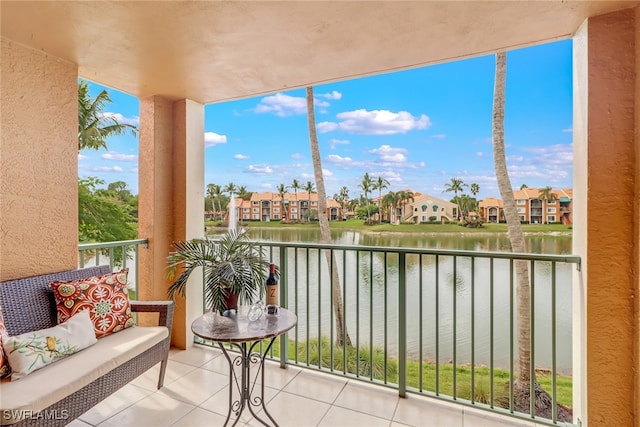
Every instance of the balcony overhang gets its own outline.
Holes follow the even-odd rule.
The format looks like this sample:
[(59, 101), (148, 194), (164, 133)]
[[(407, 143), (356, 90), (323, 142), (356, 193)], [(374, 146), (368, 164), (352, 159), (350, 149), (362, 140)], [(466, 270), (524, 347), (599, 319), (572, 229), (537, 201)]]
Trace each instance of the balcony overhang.
[(586, 18), (637, 5), (638, 1), (502, 1), (318, 2), (120, 1), (116, 2), (70, 1), (1, 1), (1, 36), (78, 64), (80, 76), (139, 97), (158, 95), (171, 99), (190, 99), (203, 104), (242, 98), (328, 82), (486, 54), (502, 49), (510, 49), (572, 36)]

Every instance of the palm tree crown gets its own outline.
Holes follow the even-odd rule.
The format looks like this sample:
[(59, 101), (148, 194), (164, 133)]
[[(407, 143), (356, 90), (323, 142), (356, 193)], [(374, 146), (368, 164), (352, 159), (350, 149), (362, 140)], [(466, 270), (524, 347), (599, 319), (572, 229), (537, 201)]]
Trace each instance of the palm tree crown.
[(104, 110), (106, 104), (112, 102), (106, 90), (104, 90), (97, 95), (95, 99), (90, 98), (88, 83), (84, 80), (80, 80), (78, 87), (78, 149), (89, 149), (98, 150), (101, 148), (107, 149), (106, 139), (111, 136), (130, 134), (136, 136), (138, 130), (136, 126), (129, 124), (119, 122), (116, 117), (105, 113)]

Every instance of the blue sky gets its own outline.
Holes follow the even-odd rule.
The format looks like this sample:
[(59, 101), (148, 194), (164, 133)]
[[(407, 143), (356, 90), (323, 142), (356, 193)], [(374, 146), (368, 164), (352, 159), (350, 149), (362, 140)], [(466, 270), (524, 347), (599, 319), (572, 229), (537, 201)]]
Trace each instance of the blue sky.
[[(476, 58), (322, 85), (314, 87), (319, 144), (327, 194), (330, 198), (345, 185), (352, 199), (362, 194), (359, 186), (366, 171), (373, 177), (381, 176), (390, 182), (389, 191), (410, 190), (448, 199), (454, 195), (442, 191), (452, 177), (461, 178), (466, 184), (477, 183), (480, 187), (479, 198), (499, 195), (495, 179), (492, 150), (491, 128), (495, 56), (489, 55)], [(572, 186), (572, 53), (571, 39), (508, 52), (505, 127), (508, 167), (513, 186), (568, 188)], [(305, 90), (300, 89), (253, 98), (205, 106), (205, 183), (245, 185), (249, 191), (275, 191), (279, 184), (290, 185), (295, 178), (300, 182), (314, 181), (306, 118)], [(96, 176), (106, 182), (125, 181), (134, 194), (138, 193), (137, 165), (138, 157), (137, 137), (123, 136), (108, 140), (109, 151), (82, 151), (79, 156), (79, 176)], [(139, 104), (136, 98), (108, 88), (112, 102), (104, 111), (117, 115), (121, 122), (139, 124)], [(104, 87), (90, 83), (90, 94), (94, 96)]]

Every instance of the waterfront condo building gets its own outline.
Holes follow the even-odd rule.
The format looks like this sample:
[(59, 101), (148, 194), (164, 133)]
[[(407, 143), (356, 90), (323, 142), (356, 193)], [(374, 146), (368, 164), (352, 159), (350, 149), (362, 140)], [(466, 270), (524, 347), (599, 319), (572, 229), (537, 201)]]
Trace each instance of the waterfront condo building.
[[(271, 192), (257, 192), (252, 194), (251, 198), (247, 200), (236, 198), (234, 206), (237, 211), (237, 218), (243, 221), (260, 221), (264, 222), (273, 221), (297, 221), (313, 219), (317, 219), (319, 214), (318, 209), (318, 193), (301, 192), (292, 194), (284, 194), (283, 198), (279, 194)], [(333, 221), (342, 219), (342, 210), (340, 204), (333, 199), (327, 198), (327, 209), (326, 213), (328, 220)], [(230, 203), (227, 208), (227, 219), (232, 208)]]
[[(572, 224), (572, 205), (573, 193), (572, 189), (551, 189), (549, 198), (545, 198), (539, 188), (524, 188), (519, 190), (514, 190), (514, 195), (516, 206), (520, 221), (524, 223), (536, 224), (551, 223), (560, 223), (568, 225)], [(504, 206), (503, 201), (494, 197), (489, 197), (479, 201), (480, 215), (486, 222), (495, 223), (506, 220), (503, 212)]]

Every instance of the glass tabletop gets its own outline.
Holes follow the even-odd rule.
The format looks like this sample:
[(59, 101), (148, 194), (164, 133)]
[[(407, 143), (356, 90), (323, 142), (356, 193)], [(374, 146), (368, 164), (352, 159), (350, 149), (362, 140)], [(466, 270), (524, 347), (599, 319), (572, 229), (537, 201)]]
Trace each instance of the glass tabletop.
[(280, 307), (277, 315), (264, 314), (261, 318), (255, 321), (249, 321), (246, 314), (248, 310), (244, 307), (240, 307), (239, 312), (222, 315), (216, 312), (209, 312), (195, 319), (191, 326), (192, 332), (201, 338), (221, 342), (241, 342), (256, 341), (273, 337), (278, 336), (291, 329), (297, 324), (297, 316), (289, 310)]

